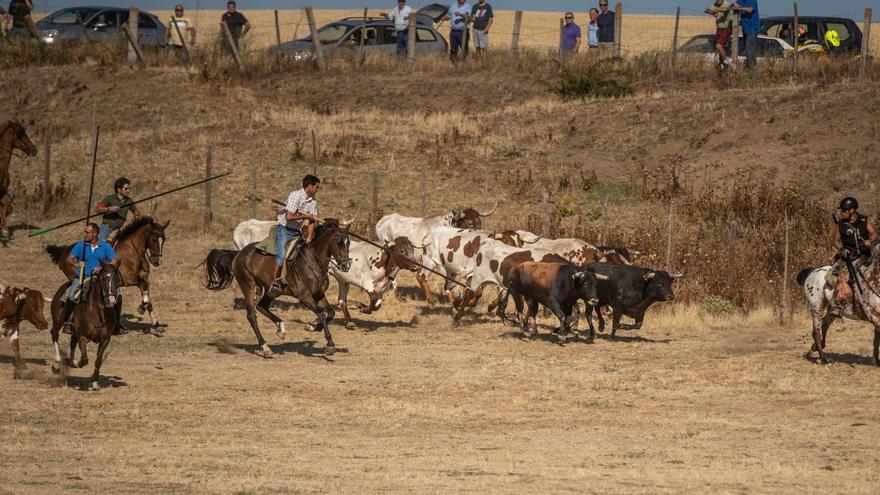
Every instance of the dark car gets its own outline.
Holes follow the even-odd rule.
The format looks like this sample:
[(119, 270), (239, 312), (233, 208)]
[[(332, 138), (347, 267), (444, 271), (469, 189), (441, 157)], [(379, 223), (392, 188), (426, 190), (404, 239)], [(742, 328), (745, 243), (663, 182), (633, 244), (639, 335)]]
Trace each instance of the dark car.
[[(806, 27), (806, 34), (802, 39), (809, 40), (819, 44), (823, 43), (826, 32), (833, 29), (838, 33), (841, 47), (833, 49), (830, 53), (842, 53), (857, 54), (861, 53), (862, 43), (862, 33), (855, 21), (846, 18), (813, 16), (799, 16), (798, 23)], [(793, 46), (797, 30), (793, 28), (794, 16), (784, 16), (782, 17), (769, 17), (761, 19), (761, 34), (781, 38)]]
[[(91, 40), (100, 41), (124, 39), (125, 35), (122, 31), (121, 26), (129, 21), (129, 9), (93, 6), (67, 8), (56, 11), (36, 23), (36, 27), (40, 34), (43, 42), (50, 44), (62, 43), (70, 41), (86, 41), (86, 32)], [(140, 11), (138, 15), (138, 41), (140, 45), (151, 47), (163, 46), (164, 42), (165, 26), (156, 16), (147, 12)]]

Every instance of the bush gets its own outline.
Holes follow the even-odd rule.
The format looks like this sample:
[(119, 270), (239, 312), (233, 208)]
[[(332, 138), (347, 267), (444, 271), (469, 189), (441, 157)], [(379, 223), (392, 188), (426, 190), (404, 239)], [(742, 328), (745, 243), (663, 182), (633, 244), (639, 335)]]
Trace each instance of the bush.
[(708, 315), (715, 316), (730, 315), (736, 309), (733, 303), (729, 300), (719, 295), (709, 295), (702, 300), (700, 304), (700, 311)]
[(603, 59), (598, 61), (572, 67), (564, 66), (560, 68), (558, 80), (548, 84), (550, 91), (567, 100), (593, 98), (615, 98), (627, 96), (633, 93), (633, 89), (629, 81), (619, 69), (615, 67), (613, 59)]

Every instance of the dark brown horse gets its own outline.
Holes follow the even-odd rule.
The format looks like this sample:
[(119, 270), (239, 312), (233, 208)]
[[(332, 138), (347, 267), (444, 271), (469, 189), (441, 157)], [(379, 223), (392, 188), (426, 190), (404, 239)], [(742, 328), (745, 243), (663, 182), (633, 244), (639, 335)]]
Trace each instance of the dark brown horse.
[[(81, 368), (88, 364), (88, 357), (86, 353), (87, 341), (98, 343), (97, 355), (91, 381), (91, 388), (98, 388), (98, 380), (104, 354), (113, 332), (117, 326), (120, 314), (120, 307), (117, 303), (117, 293), (119, 286), (119, 272), (117, 267), (110, 263), (102, 263), (100, 271), (92, 279), (89, 287), (80, 303), (76, 305), (73, 314), (73, 327), (71, 334), (69, 364), (72, 364), (75, 348), (78, 342), (80, 350), (80, 359), (77, 367)], [(56, 291), (51, 304), (52, 323), (51, 334), (55, 355), (53, 371), (60, 371), (61, 355), (58, 345), (59, 333), (64, 322), (61, 320), (64, 303), (70, 282), (66, 282)]]
[(9, 168), (14, 148), (20, 150), (30, 157), (37, 156), (37, 148), (28, 136), (23, 125), (14, 121), (9, 121), (4, 124), (0, 124), (0, 241), (7, 241), (10, 236), (8, 224), (8, 218), (12, 211), (12, 200), (8, 190), (10, 186)]
[[(332, 258), (341, 271), (350, 269), (348, 225), (341, 226), (336, 219), (327, 219), (316, 231), (313, 241), (307, 245), (287, 269), (287, 287), (284, 293), (270, 289), (273, 283), (274, 257), (256, 250), (256, 244), (250, 244), (240, 251), (215, 249), (208, 254), (203, 263), (205, 267), (205, 285), (210, 290), (220, 290), (228, 288), (234, 279), (238, 284), (244, 297), (248, 320), (256, 336), (260, 350), (256, 353), (263, 357), (272, 357), (273, 352), (262, 336), (257, 323), (256, 310), (270, 319), (277, 327), (277, 335), (283, 340), (286, 332), (283, 320), (271, 312), (269, 308), (272, 301), (281, 295), (293, 296), (314, 313), (319, 321), (316, 330), (323, 329), (326, 342), (325, 354), (333, 354), (336, 350), (328, 325), (335, 315), (325, 295), (329, 283), (328, 268)], [(261, 295), (257, 300), (258, 290)]]
[(19, 340), (19, 324), (23, 321), (28, 321), (40, 330), (48, 329), (48, 323), (43, 314), (44, 301), (49, 302), (39, 291), (26, 288), (4, 287), (0, 284), (0, 340), (6, 337), (11, 337), (11, 346), (14, 357), (14, 364), (16, 368), (26, 368), (21, 358)]
[[(119, 262), (120, 287), (137, 286), (141, 291), (142, 299), (137, 311), (141, 314), (148, 312), (154, 328), (161, 330), (159, 326), (159, 320), (153, 308), (149, 293), (149, 282), (150, 264), (156, 267), (160, 266), (166, 237), (165, 232), (171, 221), (159, 225), (152, 217), (143, 216), (122, 228), (114, 243), (113, 247)], [(72, 280), (76, 275), (77, 271), (69, 260), (70, 251), (73, 245), (68, 246), (49, 246), (45, 249), (49, 254), (53, 263), (57, 264), (68, 279)]]

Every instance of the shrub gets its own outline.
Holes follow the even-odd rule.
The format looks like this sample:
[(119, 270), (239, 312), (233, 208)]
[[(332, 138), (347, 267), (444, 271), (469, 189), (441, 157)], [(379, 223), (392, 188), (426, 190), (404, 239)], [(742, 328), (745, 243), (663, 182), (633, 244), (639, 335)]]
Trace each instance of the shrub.
[(633, 89), (625, 74), (614, 65), (614, 59), (603, 59), (598, 61), (572, 67), (561, 66), (557, 80), (548, 84), (550, 91), (567, 100), (593, 98), (615, 98), (627, 96), (633, 93)]

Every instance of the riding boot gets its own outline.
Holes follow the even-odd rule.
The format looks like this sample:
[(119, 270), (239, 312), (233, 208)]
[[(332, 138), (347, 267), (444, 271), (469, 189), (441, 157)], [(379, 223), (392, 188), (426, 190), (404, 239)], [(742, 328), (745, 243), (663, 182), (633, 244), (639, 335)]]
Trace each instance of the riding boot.
[(65, 299), (61, 317), (62, 325), (62, 332), (66, 334), (71, 334), (73, 327), (73, 314), (75, 307), (75, 303), (69, 299)]
[(271, 289), (283, 290), (286, 285), (285, 281), (281, 277), (282, 266), (276, 263), (275, 262), (274, 268), (273, 281)]

